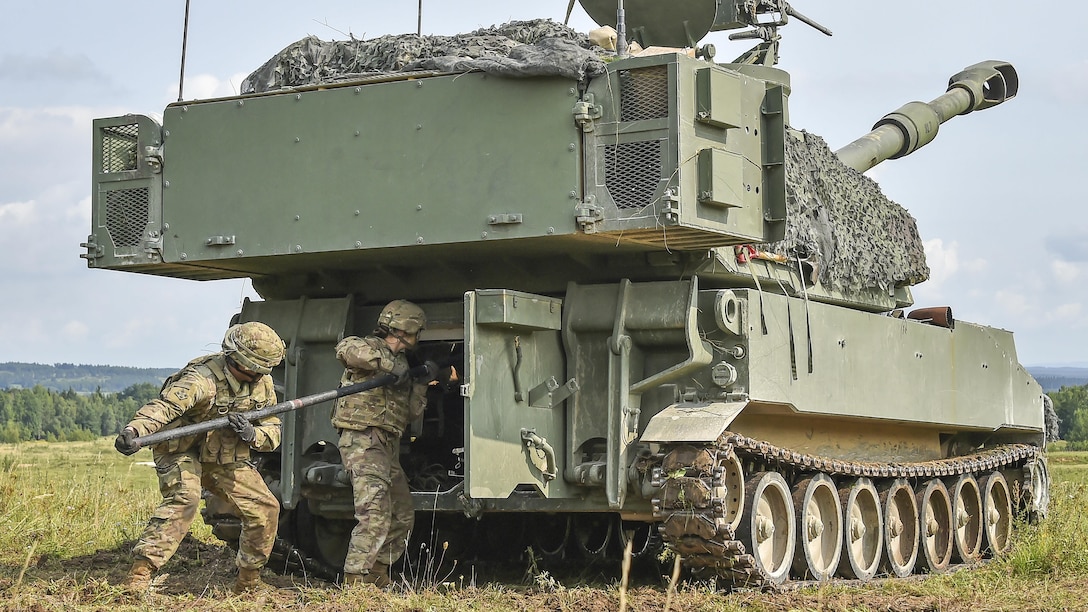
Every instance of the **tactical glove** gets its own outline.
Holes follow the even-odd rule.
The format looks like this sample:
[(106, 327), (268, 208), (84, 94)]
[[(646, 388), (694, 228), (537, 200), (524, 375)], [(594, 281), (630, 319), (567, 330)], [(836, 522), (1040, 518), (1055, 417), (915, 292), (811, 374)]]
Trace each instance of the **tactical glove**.
[(434, 381), (439, 378), (440, 370), (436, 362), (432, 360), (428, 360), (423, 363), (425, 371), (417, 377), (417, 381), (426, 382)]
[(248, 444), (255, 440), (255, 427), (240, 413), (229, 413), (227, 416), (230, 427), (234, 430), (242, 441)]
[(119, 452), (127, 456), (134, 454), (140, 449), (140, 445), (136, 441), (137, 435), (135, 430), (130, 427), (125, 427), (115, 439), (115, 449)]
[(409, 369), (407, 363), (404, 361), (397, 361), (394, 365), (390, 373), (396, 377), (393, 385), (401, 385), (408, 381), (409, 377)]

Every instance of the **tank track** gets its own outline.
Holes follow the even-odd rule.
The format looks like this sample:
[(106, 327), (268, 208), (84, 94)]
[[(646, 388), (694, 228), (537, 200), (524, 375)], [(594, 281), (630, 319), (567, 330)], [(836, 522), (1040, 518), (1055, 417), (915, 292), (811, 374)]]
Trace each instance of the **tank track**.
[[(1019, 467), (1035, 459), (1040, 453), (1038, 448), (1025, 444), (1008, 444), (957, 457), (912, 463), (846, 461), (801, 453), (727, 431), (717, 442), (699, 446), (688, 444), (665, 445), (659, 454), (660, 464), (652, 468), (652, 485), (661, 487), (661, 495), (653, 500), (654, 518), (660, 521), (659, 528), (664, 544), (681, 557), (684, 565), (698, 574), (708, 574), (734, 586), (773, 589), (777, 586), (759, 568), (732, 526), (736, 518), (728, 515), (728, 481), (740, 475), (727, 473), (736, 466), (735, 457), (743, 465), (756, 465), (779, 472), (824, 473), (832, 477), (907, 478), (943, 477)], [(1019, 488), (1013, 488), (1013, 495), (1020, 496)]]

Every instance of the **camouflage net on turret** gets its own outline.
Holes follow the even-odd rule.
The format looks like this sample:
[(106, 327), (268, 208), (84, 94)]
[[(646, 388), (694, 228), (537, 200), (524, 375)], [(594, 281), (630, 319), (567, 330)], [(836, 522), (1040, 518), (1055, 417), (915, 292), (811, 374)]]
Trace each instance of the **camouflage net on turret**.
[(827, 287), (847, 292), (870, 289), (890, 291), (896, 286), (917, 284), (929, 278), (929, 270), (915, 220), (904, 208), (887, 198), (873, 180), (842, 163), (819, 136), (803, 131), (790, 131), (786, 138), (787, 202), (787, 228), (783, 241), (760, 246), (762, 250), (790, 256), (799, 256), (817, 264), (820, 283)]
[(510, 77), (525, 77), (555, 75), (580, 80), (604, 74), (605, 64), (598, 55), (608, 53), (589, 42), (588, 36), (547, 18), (527, 21), (516, 21), (453, 36), (403, 34), (383, 36), (368, 40), (327, 41), (311, 36), (290, 45), (248, 76), (242, 83), (241, 94), (258, 93), (280, 89), (340, 81), (383, 73), (424, 70), (459, 72), (478, 70)]

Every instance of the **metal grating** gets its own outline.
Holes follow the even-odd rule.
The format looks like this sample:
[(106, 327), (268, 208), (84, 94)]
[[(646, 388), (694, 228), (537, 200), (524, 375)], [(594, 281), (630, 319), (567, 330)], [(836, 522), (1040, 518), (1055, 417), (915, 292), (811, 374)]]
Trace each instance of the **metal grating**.
[(662, 140), (650, 140), (604, 146), (605, 162), (605, 176), (606, 186), (616, 206), (621, 209), (641, 209), (650, 205), (655, 192), (662, 177), (661, 162)]
[(643, 68), (620, 71), (619, 75), (621, 86), (621, 121), (632, 121), (664, 118), (669, 116), (669, 97), (667, 64)]
[(107, 173), (136, 170), (138, 159), (138, 140), (139, 130), (137, 123), (121, 125), (101, 127), (102, 163), (101, 172)]
[(149, 207), (149, 188), (135, 188), (131, 189), (109, 191), (105, 192), (106, 208), (106, 226), (115, 248), (128, 247), (139, 247), (148, 221)]

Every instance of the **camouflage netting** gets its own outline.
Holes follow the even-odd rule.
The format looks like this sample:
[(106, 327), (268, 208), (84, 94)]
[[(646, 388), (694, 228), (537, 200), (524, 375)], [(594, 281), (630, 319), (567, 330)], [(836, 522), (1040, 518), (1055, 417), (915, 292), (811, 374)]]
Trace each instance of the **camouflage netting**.
[(801, 131), (786, 136), (787, 203), (788, 224), (783, 241), (761, 246), (765, 251), (805, 257), (818, 264), (820, 284), (847, 292), (866, 289), (890, 290), (897, 286), (918, 284), (928, 278), (929, 270), (915, 220), (904, 208), (887, 198), (874, 181), (842, 163), (819, 136)]
[(368, 40), (326, 41), (310, 36), (290, 45), (248, 76), (242, 83), (241, 93), (258, 93), (285, 88), (340, 81), (381, 73), (422, 70), (457, 72), (479, 70), (504, 76), (521, 77), (556, 75), (578, 80), (605, 73), (605, 65), (598, 55), (607, 52), (590, 44), (588, 36), (547, 18), (528, 21), (515, 21), (454, 36), (418, 36), (414, 34), (388, 35)]

